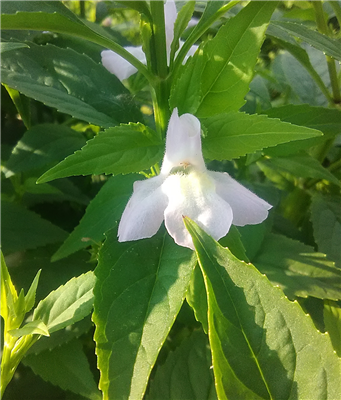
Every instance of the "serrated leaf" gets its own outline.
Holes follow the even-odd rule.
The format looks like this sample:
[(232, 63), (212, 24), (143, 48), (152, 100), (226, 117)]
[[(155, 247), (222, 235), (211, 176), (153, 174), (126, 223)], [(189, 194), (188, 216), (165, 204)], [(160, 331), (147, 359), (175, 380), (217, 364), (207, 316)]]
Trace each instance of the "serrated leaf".
[(41, 268), (37, 273), (33, 280), (31, 285), (25, 297), (25, 309), (26, 313), (30, 311), (33, 307), (35, 302), (37, 288), (39, 281), (40, 274), (41, 272)]
[(339, 305), (335, 302), (329, 301), (324, 301), (324, 308), (323, 312), (325, 329), (329, 334), (332, 343), (335, 350), (339, 357), (341, 357), (341, 309)]
[(26, 132), (14, 148), (10, 157), (6, 164), (5, 176), (7, 178), (16, 173), (29, 171), (43, 167), (49, 167), (53, 164), (60, 161), (85, 145), (86, 141), (82, 134), (74, 130), (62, 125), (50, 124), (41, 124), (33, 127)]
[(285, 30), (289, 35), (297, 37), (306, 42), (317, 49), (330, 56), (338, 60), (341, 60), (341, 55), (340, 44), (337, 40), (330, 38), (323, 34), (308, 28), (304, 25), (291, 22), (287, 21), (273, 21), (270, 23), (283, 30)]
[(115, 230), (107, 233), (107, 239), (100, 252), (98, 266), (95, 271), (97, 278), (95, 289), (95, 305), (93, 320), (96, 324), (95, 339), (97, 348), (98, 366), (101, 372), (100, 386), (105, 398), (142, 399), (152, 367), (183, 302), (195, 262), (191, 259), (192, 253), (189, 249), (177, 246), (169, 236), (162, 232), (150, 239), (128, 243), (118, 243)]
[(204, 57), (205, 63), (202, 75), (201, 85), (202, 97), (197, 113), (198, 117), (206, 117), (233, 110), (237, 111), (245, 102), (244, 98), (249, 89), (249, 84), (253, 77), (253, 72), (257, 59), (260, 48), (263, 42), (266, 29), (271, 16), (277, 5), (275, 1), (267, 2), (251, 2), (239, 12), (236, 16), (232, 18), (220, 29), (215, 37), (205, 45), (202, 51), (202, 57)]
[(329, 109), (321, 107), (315, 107), (304, 104), (305, 105), (289, 105), (268, 110), (265, 113), (271, 118), (278, 118), (285, 122), (289, 122), (293, 124), (319, 130), (323, 132), (324, 136), (307, 139), (303, 141), (296, 141), (292, 143), (286, 143), (265, 150), (266, 154), (273, 156), (285, 156), (296, 153), (303, 149), (307, 149), (310, 147), (318, 144), (325, 140), (333, 137), (341, 132), (341, 111), (336, 109)]
[(335, 399), (340, 397), (340, 362), (333, 350), (329, 338), (317, 331), (311, 319), (306, 316), (298, 304), (290, 302), (278, 288), (274, 288), (267, 279), (252, 265), (237, 260), (228, 249), (224, 249), (186, 216), (185, 224), (191, 234), (205, 281), (208, 303), (209, 336), (211, 348), (217, 393), (219, 399), (277, 399)]
[(94, 300), (93, 289), (96, 279), (93, 272), (91, 271), (76, 278), (73, 278), (64, 285), (49, 294), (46, 298), (39, 302), (33, 314), (33, 321), (40, 320), (45, 323), (50, 333), (52, 333), (82, 319), (90, 313), (92, 309)]
[(339, 196), (331, 197), (324, 197), (320, 195), (316, 195), (312, 197), (311, 212), (311, 218), (313, 225), (314, 237), (318, 245), (319, 251), (326, 253), (335, 262), (338, 267), (341, 267), (341, 252), (340, 248), (341, 238), (341, 200)]
[(62, 49), (52, 45), (38, 46), (32, 43), (29, 48), (19, 49), (4, 53), (1, 58), (1, 76), (2, 82), (24, 94), (60, 111), (85, 121), (104, 127), (114, 126), (121, 122), (137, 121), (141, 118), (141, 114), (135, 105), (128, 91), (117, 78), (102, 66), (96, 63), (87, 56), (70, 49)]
[(65, 257), (80, 249), (95, 243), (101, 242), (104, 238), (104, 234), (115, 226), (123, 211), (131, 195), (134, 181), (141, 179), (141, 175), (134, 175), (130, 174), (128, 175), (114, 176), (109, 179), (100, 190), (96, 196), (91, 202), (86, 210), (86, 212), (79, 224), (65, 241), (52, 258), (55, 261)]
[(329, 261), (324, 254), (315, 252), (313, 248), (295, 240), (276, 234), (267, 234), (259, 251), (252, 261), (259, 271), (265, 274), (272, 283), (280, 286), (287, 296), (292, 297), (296, 296), (305, 297), (311, 296), (317, 298), (334, 300), (341, 299), (341, 271), (335, 267), (333, 262)]
[(151, 383), (149, 392), (147, 396), (147, 400), (206, 400), (213, 399), (211, 392), (214, 388), (213, 375), (210, 369), (211, 363), (211, 356), (208, 347), (208, 343), (207, 336), (201, 331), (194, 331), (190, 337), (186, 338), (176, 350), (169, 354), (164, 364), (156, 369), (156, 373)]
[(22, 328), (15, 329), (8, 331), (12, 336), (16, 337), (20, 337), (22, 336), (35, 334), (37, 335), (50, 336), (49, 332), (46, 326), (43, 321), (37, 320), (26, 323)]
[(313, 178), (323, 180), (323, 179), (333, 183), (338, 186), (341, 185), (340, 181), (330, 172), (320, 164), (318, 160), (312, 157), (306, 153), (302, 152), (296, 155), (290, 155), (286, 157), (277, 157), (260, 161), (262, 164), (269, 165), (272, 167), (274, 167), (280, 171), (288, 172), (292, 175), (297, 177), (308, 178)]
[(5, 254), (21, 250), (30, 249), (45, 245), (51, 243), (62, 242), (68, 234), (65, 231), (48, 221), (43, 219), (35, 213), (26, 209), (20, 205), (3, 200), (1, 203), (2, 221), (2, 242), (3, 250)]
[(286, 142), (303, 140), (304, 139), (323, 135), (319, 131), (305, 127), (301, 127), (289, 124), (276, 119), (265, 118), (263, 115), (250, 115), (238, 112), (230, 112), (226, 114), (222, 114), (209, 118), (203, 119), (202, 122), (207, 131), (207, 135), (203, 141), (203, 150), (204, 156), (210, 159), (223, 160), (229, 160), (251, 153)]
[(90, 400), (100, 400), (101, 396), (97, 388), (97, 386), (90, 368), (89, 362), (84, 352), (80, 341), (74, 339), (70, 342), (54, 349), (42, 352), (37, 355), (31, 354), (26, 356), (23, 361), (24, 364), (32, 369), (34, 373), (40, 376), (45, 380), (64, 389), (81, 395)]
[(24, 43), (14, 42), (1, 42), (0, 45), (0, 52), (1, 54), (5, 52), (22, 48), (29, 47), (28, 44)]
[(55, 179), (73, 175), (106, 174), (115, 174), (137, 172), (149, 168), (161, 159), (163, 151), (163, 145), (156, 133), (143, 124), (131, 124), (108, 129), (100, 133), (94, 138), (88, 141), (85, 147), (70, 156), (48, 171), (38, 179), (38, 183), (46, 182)]

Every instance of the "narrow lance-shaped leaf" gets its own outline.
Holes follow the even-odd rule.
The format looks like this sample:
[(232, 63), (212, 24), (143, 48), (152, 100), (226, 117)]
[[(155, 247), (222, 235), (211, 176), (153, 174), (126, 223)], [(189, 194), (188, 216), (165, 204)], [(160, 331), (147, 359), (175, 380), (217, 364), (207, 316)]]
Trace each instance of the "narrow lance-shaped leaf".
[(43, 322), (39, 320), (35, 320), (27, 323), (21, 328), (14, 329), (9, 331), (10, 334), (15, 337), (19, 337), (27, 335), (34, 335), (32, 334), (39, 335), (50, 336), (48, 330), (46, 326)]
[(157, 358), (158, 354), (181, 307), (195, 263), (191, 258), (193, 254), (189, 249), (177, 246), (169, 236), (162, 231), (151, 239), (127, 243), (118, 243), (115, 230), (107, 233), (107, 239), (100, 252), (99, 263), (96, 269), (97, 283), (95, 287), (95, 307), (93, 317), (96, 326), (95, 337), (99, 368), (101, 372), (100, 387), (104, 395), (104, 399), (142, 399), (148, 382), (149, 375)]
[(223, 248), (186, 216), (185, 223), (193, 239), (205, 282), (208, 302), (208, 312), (209, 334), (218, 399), (330, 399), (337, 399), (341, 396), (340, 361), (336, 355), (327, 336), (318, 332), (309, 316), (305, 315), (297, 302), (290, 302), (280, 289), (273, 287), (269, 281), (251, 265), (237, 260), (228, 249)]
[(137, 172), (148, 168), (152, 166), (162, 158), (163, 146), (161, 141), (157, 136), (156, 132), (141, 124), (132, 124), (124, 125), (112, 128), (98, 134), (95, 138), (90, 140), (81, 150), (68, 157), (57, 165), (48, 171), (38, 179), (38, 183), (46, 182), (55, 179), (74, 175), (105, 174), (115, 174)]

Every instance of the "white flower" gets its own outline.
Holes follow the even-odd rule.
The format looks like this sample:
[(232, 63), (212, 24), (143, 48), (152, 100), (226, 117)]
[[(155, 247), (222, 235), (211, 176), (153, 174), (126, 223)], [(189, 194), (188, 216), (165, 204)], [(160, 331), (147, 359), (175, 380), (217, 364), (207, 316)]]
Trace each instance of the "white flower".
[(164, 219), (166, 228), (177, 244), (194, 249), (192, 239), (183, 222), (183, 216), (188, 216), (216, 240), (226, 235), (232, 223), (238, 226), (243, 226), (247, 224), (258, 224), (267, 218), (269, 210), (272, 206), (257, 196), (230, 177), (227, 173), (215, 172), (207, 170), (203, 159), (201, 145), (201, 129), (199, 120), (191, 114), (185, 114), (179, 117), (177, 109), (174, 109), (168, 126), (166, 142), (166, 150), (163, 161), (160, 175), (143, 181), (134, 182), (134, 191), (123, 213), (119, 226), (118, 232), (119, 242), (128, 241), (151, 237), (157, 232)]
[[(121, 81), (128, 78), (138, 70), (125, 59), (116, 53), (110, 50), (104, 50), (101, 52), (102, 62), (103, 66), (110, 72), (118, 77)], [(176, 6), (174, 0), (167, 0), (164, 6), (165, 20), (166, 44), (168, 64), (170, 58), (171, 44), (174, 38), (174, 26), (177, 16)], [(141, 63), (146, 64), (146, 57), (141, 45), (137, 47), (131, 46), (123, 47), (141, 62)], [(193, 45), (184, 59), (184, 63), (191, 56), (194, 54), (198, 47), (199, 46)], [(178, 52), (184, 43), (184, 42), (180, 40), (180, 47)]]

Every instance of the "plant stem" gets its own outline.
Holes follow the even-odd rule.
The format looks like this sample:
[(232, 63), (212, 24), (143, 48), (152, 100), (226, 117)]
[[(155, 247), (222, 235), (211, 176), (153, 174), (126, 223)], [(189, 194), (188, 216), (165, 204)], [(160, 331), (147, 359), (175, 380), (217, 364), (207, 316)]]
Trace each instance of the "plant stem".
[[(333, 100), (334, 104), (341, 104), (341, 98), (340, 87), (337, 75), (335, 61), (332, 57), (326, 55), (327, 64), (331, 83), (333, 96)], [(316, 22), (318, 30), (324, 35), (329, 36), (330, 32), (327, 24), (325, 19), (322, 5), (321, 1), (312, 1), (312, 4), (315, 10)]]

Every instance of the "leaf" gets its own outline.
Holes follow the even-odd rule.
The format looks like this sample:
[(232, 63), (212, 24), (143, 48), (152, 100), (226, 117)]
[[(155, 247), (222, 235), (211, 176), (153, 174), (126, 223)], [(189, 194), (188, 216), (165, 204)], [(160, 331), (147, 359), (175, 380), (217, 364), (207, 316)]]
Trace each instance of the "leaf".
[(291, 298), (295, 296), (306, 297), (310, 296), (325, 299), (336, 300), (341, 298), (341, 271), (335, 267), (333, 262), (329, 261), (324, 254), (314, 252), (313, 248), (302, 243), (277, 234), (266, 234), (261, 248), (256, 256), (252, 261), (259, 271), (267, 276), (270, 281), (275, 285), (280, 285), (285, 294)]
[(206, 335), (201, 331), (194, 331), (189, 337), (185, 339), (175, 351), (169, 354), (164, 364), (158, 367), (150, 386), (150, 390), (147, 396), (147, 400), (208, 400), (213, 398), (209, 395), (214, 388), (213, 375), (210, 369), (211, 363), (211, 358)]
[(93, 293), (93, 289), (95, 282), (95, 277), (92, 271), (87, 272), (87, 273), (75, 278), (73, 278), (64, 285), (52, 292), (44, 299), (40, 301), (33, 314), (33, 321), (40, 320), (45, 323), (50, 333), (52, 333), (76, 322), (82, 319), (90, 313), (92, 309), (94, 300)]
[(321, 135), (321, 132), (309, 128), (292, 125), (281, 121), (277, 119), (272, 119), (256, 114), (252, 115), (236, 112), (230, 112), (226, 114), (221, 114), (201, 121), (208, 132), (203, 141), (203, 148), (204, 156), (210, 159), (223, 160), (229, 160), (257, 151), (283, 143), (291, 141), (296, 141)]
[(36, 293), (40, 275), (41, 271), (41, 268), (37, 273), (25, 297), (25, 309), (26, 313), (30, 311), (33, 307), (35, 303)]
[(30, 99), (22, 95), (16, 90), (11, 88), (6, 85), (4, 85), (16, 108), (27, 129), (29, 129), (31, 125), (31, 116)]
[(306, 42), (317, 49), (330, 56), (340, 61), (341, 57), (340, 43), (336, 40), (328, 37), (303, 25), (287, 21), (272, 21), (271, 23), (276, 27), (284, 30), (292, 36), (297, 37)]
[(129, 125), (122, 125), (99, 133), (95, 138), (88, 141), (85, 147), (70, 156), (48, 171), (38, 179), (38, 183), (46, 182), (55, 179), (73, 175), (106, 174), (115, 174), (137, 172), (149, 168), (162, 158), (163, 149), (163, 145), (155, 132), (141, 124), (134, 124), (130, 123)]
[(5, 323), (6, 323), (9, 317), (15, 316), (15, 311), (14, 306), (18, 299), (18, 295), (16, 290), (12, 282), (2, 251), (1, 252), (1, 273), (0, 277), (1, 281), (1, 301), (0, 305), (1, 315)]
[(22, 48), (29, 47), (28, 44), (24, 43), (14, 42), (1, 42), (0, 51), (1, 54), (5, 52)]
[(266, 29), (271, 16), (277, 5), (276, 1), (264, 2), (251, 2), (245, 7), (234, 17), (229, 20), (225, 25), (221, 27), (216, 36), (204, 46), (202, 53), (205, 63), (202, 75), (201, 85), (202, 97), (197, 113), (198, 117), (206, 117), (233, 110), (237, 111), (245, 102), (244, 98), (249, 90), (249, 84), (252, 80), (255, 66), (260, 48), (263, 42)]
[(267, 279), (251, 265), (237, 260), (228, 249), (224, 249), (186, 216), (184, 223), (192, 236), (205, 282), (208, 304), (209, 339), (211, 347), (216, 388), (219, 399), (335, 399), (340, 397), (340, 362), (333, 350), (328, 337), (317, 331), (311, 319), (305, 315), (299, 304), (290, 302), (278, 288), (274, 288)]
[(102, 66), (96, 63), (87, 56), (70, 49), (62, 49), (52, 45), (38, 46), (30, 42), (30, 48), (19, 49), (4, 53), (1, 58), (1, 72), (2, 82), (24, 94), (60, 111), (85, 121), (105, 127), (114, 126), (121, 122), (137, 121), (142, 117), (128, 91), (117, 78)]
[(270, 149), (265, 150), (266, 154), (273, 156), (284, 156), (296, 153), (302, 149), (306, 149), (328, 139), (333, 137), (341, 132), (341, 110), (329, 109), (321, 107), (314, 107), (304, 104), (306, 105), (289, 105), (272, 109), (265, 112), (270, 118), (278, 118), (285, 122), (289, 122), (293, 124), (319, 130), (324, 133), (324, 137), (316, 137), (307, 139), (303, 141), (294, 141), (296, 142), (282, 144)]
[(48, 221), (43, 219), (35, 213), (17, 204), (2, 200), (1, 204), (2, 222), (2, 242), (3, 250), (5, 254), (21, 250), (30, 249), (45, 245), (51, 243), (62, 242), (67, 235), (65, 231)]
[(160, 233), (150, 239), (127, 243), (118, 243), (115, 230), (107, 233), (107, 239), (100, 251), (98, 267), (96, 269), (97, 282), (95, 288), (95, 307), (93, 317), (96, 327), (95, 336), (98, 367), (101, 372), (100, 387), (105, 398), (120, 399), (142, 399), (150, 374), (159, 352), (182, 305), (193, 269), (195, 261), (191, 259), (192, 253), (189, 249), (177, 246), (167, 234)]
[(42, 352), (37, 355), (31, 354), (26, 356), (23, 361), (24, 364), (32, 369), (34, 373), (40, 376), (46, 381), (59, 386), (64, 390), (68, 390), (81, 395), (91, 400), (100, 400), (101, 396), (98, 389), (90, 368), (89, 362), (84, 352), (80, 341), (74, 339), (70, 342), (54, 349)]
[(340, 306), (336, 303), (331, 301), (324, 301), (324, 308), (323, 312), (325, 328), (329, 335), (334, 348), (338, 356), (341, 357), (341, 310)]
[(328, 257), (334, 261), (338, 267), (341, 267), (341, 253), (340, 249), (341, 237), (341, 214), (340, 203), (341, 205), (340, 197), (330, 197), (318, 195), (314, 195), (312, 199), (311, 212), (311, 220), (313, 224), (314, 237), (318, 245), (319, 251), (326, 253)]
[(282, 171), (288, 172), (294, 176), (298, 177), (307, 178), (314, 178), (322, 180), (324, 179), (335, 184), (340, 187), (341, 183), (334, 175), (321, 165), (319, 161), (308, 154), (303, 152), (297, 154), (284, 157), (277, 157), (269, 159), (263, 160), (262, 159), (261, 163), (271, 167), (274, 167)]
[(83, 135), (78, 132), (63, 125), (49, 124), (41, 124), (33, 127), (26, 132), (14, 148), (10, 157), (6, 164), (5, 176), (7, 178), (19, 172), (24, 172), (40, 168), (46, 166), (50, 166), (63, 159), (85, 145), (86, 141)]
[(78, 225), (53, 256), (51, 260), (56, 261), (92, 244), (100, 242), (104, 239), (104, 234), (115, 226), (116, 222), (120, 218), (125, 207), (132, 193), (134, 181), (141, 179), (141, 176), (129, 174), (129, 175), (118, 176), (110, 177), (87, 208), (85, 214)]
[(39, 335), (50, 336), (48, 330), (46, 326), (43, 322), (39, 320), (35, 320), (27, 323), (21, 328), (15, 329), (8, 331), (13, 337), (20, 337), (22, 336), (35, 334)]

